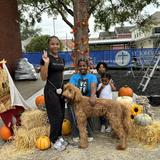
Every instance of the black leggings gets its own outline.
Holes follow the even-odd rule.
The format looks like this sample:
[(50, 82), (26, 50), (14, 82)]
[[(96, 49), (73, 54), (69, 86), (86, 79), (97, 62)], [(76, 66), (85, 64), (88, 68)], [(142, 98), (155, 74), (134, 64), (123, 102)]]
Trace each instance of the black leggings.
[(52, 86), (48, 85), (46, 85), (44, 90), (45, 102), (46, 107), (49, 121), (50, 125), (50, 141), (51, 139), (52, 143), (56, 143), (55, 142), (61, 135), (63, 119), (64, 119), (65, 105), (64, 101), (61, 97), (61, 96), (56, 94), (55, 91)]

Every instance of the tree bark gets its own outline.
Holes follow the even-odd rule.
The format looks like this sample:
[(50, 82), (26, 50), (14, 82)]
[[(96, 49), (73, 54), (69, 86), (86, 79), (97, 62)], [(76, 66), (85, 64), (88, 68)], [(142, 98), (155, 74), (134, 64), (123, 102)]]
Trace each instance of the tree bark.
[(88, 21), (89, 17), (88, 8), (88, 0), (73, 0), (74, 19), (74, 27), (72, 31), (74, 35), (74, 48), (75, 48), (73, 52), (72, 57), (73, 60), (75, 65), (77, 64), (78, 60), (78, 59), (83, 57), (88, 58), (89, 56), (89, 48), (88, 39), (89, 41), (88, 34)]

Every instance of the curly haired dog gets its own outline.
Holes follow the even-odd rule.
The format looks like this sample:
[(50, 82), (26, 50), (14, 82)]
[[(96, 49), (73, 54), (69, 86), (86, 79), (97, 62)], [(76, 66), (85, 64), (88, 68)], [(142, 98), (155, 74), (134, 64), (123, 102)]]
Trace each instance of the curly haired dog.
[(86, 127), (87, 123), (87, 118), (89, 117), (102, 116), (106, 116), (111, 124), (112, 128), (115, 133), (119, 138), (120, 142), (117, 146), (116, 148), (120, 150), (122, 150), (126, 149), (127, 145), (127, 138), (128, 138), (131, 125), (130, 114), (129, 107), (122, 104), (116, 101), (108, 99), (104, 99), (98, 98), (97, 97), (95, 105), (91, 105), (89, 102), (89, 97), (83, 96), (82, 96), (81, 92), (78, 88), (73, 85), (69, 83), (68, 82), (65, 86), (64, 84), (63, 96), (72, 103), (74, 104), (75, 108), (75, 113), (77, 121), (78, 128), (80, 133), (80, 148), (87, 148), (88, 146), (87, 135), (87, 131)]

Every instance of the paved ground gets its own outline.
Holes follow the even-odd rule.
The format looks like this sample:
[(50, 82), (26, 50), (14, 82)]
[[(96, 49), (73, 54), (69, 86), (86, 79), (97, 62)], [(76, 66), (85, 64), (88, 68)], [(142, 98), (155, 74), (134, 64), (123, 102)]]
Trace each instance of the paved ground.
[[(5, 143), (1, 140), (0, 147), (0, 160), (9, 160), (7, 159), (14, 160), (83, 160), (136, 160), (134, 159), (143, 160), (159, 160), (160, 154), (160, 145), (155, 148), (149, 148), (135, 142), (131, 141), (129, 142), (127, 150), (123, 151), (119, 151), (115, 150), (115, 146), (117, 142), (117, 140), (112, 138), (109, 134), (101, 134), (98, 132), (96, 133), (95, 134), (95, 139), (93, 143), (90, 143), (88, 148), (83, 150), (78, 148), (78, 145), (73, 144), (70, 138), (71, 137), (67, 137), (70, 143), (71, 143), (66, 150), (62, 152), (58, 152), (56, 151), (52, 148), (45, 151), (40, 151), (36, 149), (21, 151), (17, 150), (16, 149), (13, 143)], [(38, 91), (43, 88), (44, 84), (44, 82), (39, 79), (40, 80), (34, 81), (19, 81), (15, 82), (15, 84), (20, 92), (24, 98), (25, 99), (27, 99)], [(153, 109), (156, 115), (155, 119), (160, 119), (159, 114), (160, 116), (160, 107), (153, 107)]]
[(21, 94), (24, 99), (26, 100), (34, 94), (44, 87), (45, 83), (45, 82), (41, 80), (39, 74), (38, 75), (38, 80), (32, 81), (33, 80), (26, 81), (28, 80), (22, 81), (15, 81), (15, 84), (17, 88)]

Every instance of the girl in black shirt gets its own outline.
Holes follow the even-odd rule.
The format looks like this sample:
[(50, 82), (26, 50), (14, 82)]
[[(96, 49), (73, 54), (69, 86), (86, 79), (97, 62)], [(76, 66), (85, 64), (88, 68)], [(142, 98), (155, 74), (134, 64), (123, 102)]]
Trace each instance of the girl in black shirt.
[(41, 64), (40, 75), (42, 80), (46, 81), (46, 84), (44, 89), (45, 103), (47, 111), (49, 121), (50, 125), (50, 139), (53, 144), (53, 147), (58, 150), (61, 151), (65, 149), (67, 145), (67, 143), (63, 138), (61, 135), (63, 119), (64, 119), (64, 114), (65, 108), (64, 101), (61, 97), (63, 82), (64, 61), (64, 60), (58, 56), (58, 50), (60, 47), (60, 41), (57, 36), (53, 36), (49, 38), (48, 44), (50, 53), (47, 53), (45, 50), (43, 56), (42, 54)]

